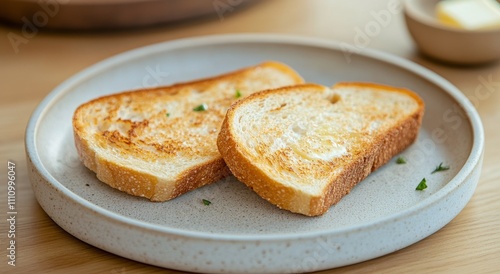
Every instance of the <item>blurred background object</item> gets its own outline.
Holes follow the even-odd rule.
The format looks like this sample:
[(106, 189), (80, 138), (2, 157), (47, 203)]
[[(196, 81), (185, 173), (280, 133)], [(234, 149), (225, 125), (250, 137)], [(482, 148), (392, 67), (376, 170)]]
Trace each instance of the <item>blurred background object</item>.
[[(472, 30), (448, 25), (441, 22), (438, 17), (437, 6), (443, 1), (437, 0), (406, 0), (404, 3), (404, 15), (409, 32), (416, 43), (421, 52), (434, 59), (453, 64), (468, 65), (473, 65), (493, 62), (500, 59), (500, 28), (476, 29)], [(471, 16), (471, 20), (478, 20), (482, 18), (473, 12), (464, 15)], [(491, 4), (498, 5), (493, 0)]]
[(224, 13), (231, 12), (257, 0), (232, 0), (228, 1), (220, 0), (1, 0), (0, 5), (0, 20), (21, 25), (31, 24), (37, 27), (72, 30), (113, 29), (120, 28), (139, 27), (172, 22), (207, 15), (218, 15), (220, 19)]
[(445, 0), (439, 2), (436, 7), (436, 13), (440, 22), (446, 25), (458, 28), (470, 30), (483, 30), (500, 28), (500, 4), (495, 0)]

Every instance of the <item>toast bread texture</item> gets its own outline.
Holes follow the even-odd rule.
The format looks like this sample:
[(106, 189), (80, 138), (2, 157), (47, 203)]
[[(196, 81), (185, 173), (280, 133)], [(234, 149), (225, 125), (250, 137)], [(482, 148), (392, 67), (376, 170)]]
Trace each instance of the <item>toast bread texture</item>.
[(345, 82), (337, 84), (331, 88), (313, 84), (304, 84), (259, 92), (235, 103), (228, 111), (217, 140), (218, 149), (235, 177), (252, 189), (259, 195), (280, 208), (309, 216), (323, 215), (334, 204), (341, 200), (355, 185), (410, 145), (416, 140), (424, 112), (424, 102), (416, 93), (405, 89), (370, 83)]
[(267, 62), (211, 78), (169, 86), (125, 92), (102, 97), (83, 104), (76, 109), (73, 118), (73, 128), (75, 144), (80, 158), (85, 166), (96, 173), (98, 179), (112, 187), (135, 196), (145, 197), (153, 201), (165, 201), (202, 186), (217, 181), (230, 174), (217, 148), (216, 139), (227, 110), (232, 103), (253, 93), (261, 90), (303, 83), (302, 77), (286, 65), (276, 62)]

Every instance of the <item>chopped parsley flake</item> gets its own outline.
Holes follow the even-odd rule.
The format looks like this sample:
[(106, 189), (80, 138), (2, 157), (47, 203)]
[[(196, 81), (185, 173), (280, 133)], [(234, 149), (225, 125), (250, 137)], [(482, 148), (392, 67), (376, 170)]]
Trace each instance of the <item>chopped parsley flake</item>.
[(196, 106), (198, 107), (193, 108), (193, 111), (205, 111), (209, 108), (208, 107), (204, 102), (203, 104)]
[(423, 190), (427, 188), (426, 181), (426, 180), (427, 179), (423, 178), (416, 188), (416, 190), (422, 191)]
[(451, 167), (447, 166), (443, 166), (443, 165), (442, 161), (439, 165), (439, 166), (436, 167), (434, 171), (431, 172), (431, 174), (442, 171), (450, 170), (448, 169)]
[(242, 95), (242, 94), (238, 88), (235, 92), (235, 96), (236, 98), (240, 98)]
[(203, 204), (207, 206), (211, 204), (211, 201), (204, 199), (202, 199)]
[(170, 113), (166, 113), (166, 117), (169, 117), (170, 115)]
[(396, 161), (397, 164), (406, 164), (406, 160), (402, 157), (401, 156), (397, 158)]

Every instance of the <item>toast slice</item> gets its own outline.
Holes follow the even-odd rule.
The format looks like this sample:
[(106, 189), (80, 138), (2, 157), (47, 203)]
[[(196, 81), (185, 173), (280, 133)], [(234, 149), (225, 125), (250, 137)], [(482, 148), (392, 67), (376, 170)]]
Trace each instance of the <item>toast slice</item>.
[(235, 176), (262, 197), (280, 208), (310, 216), (315, 216), (323, 214), (349, 192), (359, 182), (415, 141), (421, 124), (424, 110), (424, 103), (420, 97), (409, 90), (368, 83), (339, 83), (332, 88), (311, 84), (298, 85), (260, 92), (237, 102), (229, 109), (217, 140), (219, 150), (231, 171)]
[(298, 74), (286, 65), (275, 62), (268, 62), (212, 78), (169, 86), (121, 93), (99, 98), (86, 103), (76, 109), (73, 119), (73, 125), (75, 144), (79, 155), (84, 165), (96, 173), (98, 179), (112, 187), (136, 196), (145, 197), (153, 201), (165, 201), (202, 186), (216, 181), (230, 174), (216, 146), (216, 139), (227, 110), (233, 102), (260, 90), (301, 83), (302, 79)]

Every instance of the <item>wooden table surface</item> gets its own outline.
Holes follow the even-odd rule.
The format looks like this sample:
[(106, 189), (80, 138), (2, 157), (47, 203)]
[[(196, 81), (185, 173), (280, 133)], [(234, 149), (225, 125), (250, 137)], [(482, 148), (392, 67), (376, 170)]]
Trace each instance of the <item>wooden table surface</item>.
[[(226, 10), (220, 18), (214, 9), (213, 16), (186, 22), (147, 28), (109, 32), (64, 32), (48, 31), (42, 27), (17, 44), (12, 44), (9, 39), (14, 34), (23, 35), (21, 26), (0, 25), (0, 118), (1, 192), (2, 210), (0, 236), (2, 273), (160, 273), (181, 273), (176, 271), (163, 269), (128, 260), (93, 247), (73, 237), (56, 225), (45, 213), (38, 204), (33, 193), (27, 174), (24, 145), (24, 131), (31, 113), (40, 101), (54, 88), (69, 77), (90, 65), (121, 52), (145, 45), (186, 37), (213, 34), (258, 32), (291, 34), (324, 38), (354, 44), (357, 32), (376, 21), (375, 13), (387, 9), (387, 1), (339, 0), (275, 0), (262, 2), (240, 10)], [(394, 253), (362, 263), (326, 271), (320, 273), (367, 272), (380, 272), (487, 273), (500, 272), (500, 129), (500, 62), (479, 67), (454, 67), (433, 62), (419, 55), (405, 27), (401, 12), (395, 12), (364, 46), (381, 50), (409, 59), (426, 67), (449, 80), (470, 98), (481, 98), (473, 101), (483, 121), (485, 132), (485, 148), (482, 174), (476, 191), (470, 202), (458, 216), (442, 229), (424, 240)], [(16, 226), (16, 267), (7, 266), (7, 161), (13, 161), (16, 165), (16, 203), (18, 212)], [(489, 93), (485, 96), (477, 96), (478, 89), (484, 88), (484, 79), (489, 79)]]

